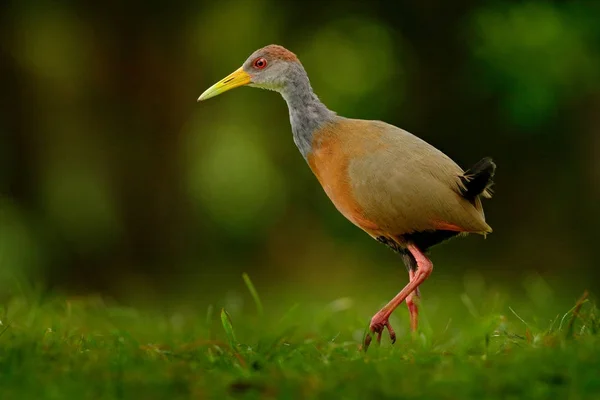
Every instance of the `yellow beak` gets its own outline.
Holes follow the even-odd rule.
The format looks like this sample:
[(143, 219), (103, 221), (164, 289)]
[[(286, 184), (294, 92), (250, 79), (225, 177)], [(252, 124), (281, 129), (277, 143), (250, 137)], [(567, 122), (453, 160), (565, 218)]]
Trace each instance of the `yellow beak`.
[(251, 78), (249, 74), (244, 71), (242, 67), (241, 67), (235, 71), (206, 90), (198, 99), (198, 101), (202, 101), (216, 96), (222, 93), (235, 88), (241, 86), (245, 85), (251, 82)]

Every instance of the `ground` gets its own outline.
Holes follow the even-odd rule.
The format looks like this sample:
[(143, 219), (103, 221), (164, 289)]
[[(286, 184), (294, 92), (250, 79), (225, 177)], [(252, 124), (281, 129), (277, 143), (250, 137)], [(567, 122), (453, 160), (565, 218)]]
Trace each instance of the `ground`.
[(454, 293), (431, 293), (421, 301), (422, 323), (418, 333), (412, 335), (408, 329), (408, 314), (404, 306), (396, 312), (391, 320), (398, 334), (398, 341), (393, 346), (386, 337), (379, 346), (374, 342), (366, 353), (360, 348), (370, 310), (380, 304), (371, 300), (377, 298), (383, 303), (383, 293), (375, 293), (359, 302), (355, 297), (345, 297), (325, 301), (292, 293), (261, 296), (247, 278), (241, 304), (235, 299), (223, 302), (229, 310), (216, 306), (145, 308), (126, 307), (99, 297), (74, 297), (32, 294), (7, 297), (0, 306), (0, 399), (270, 399), (600, 399), (600, 320), (592, 296), (573, 297), (572, 302), (516, 300), (507, 292), (461, 290)]

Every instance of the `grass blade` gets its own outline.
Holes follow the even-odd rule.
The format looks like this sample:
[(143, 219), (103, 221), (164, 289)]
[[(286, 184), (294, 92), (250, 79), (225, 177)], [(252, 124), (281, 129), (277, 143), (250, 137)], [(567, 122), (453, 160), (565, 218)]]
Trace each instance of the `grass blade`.
[(10, 328), (11, 324), (12, 323), (8, 323), (5, 328), (1, 331), (0, 332), (0, 337)]
[(231, 318), (227, 311), (223, 308), (221, 312), (221, 321), (228, 340), (231, 347), (234, 349), (237, 347), (237, 343), (232, 323)]
[[(587, 297), (588, 295), (586, 290), (583, 295), (573, 307), (568, 311), (563, 316), (559, 325), (558, 331), (561, 332), (562, 330), (563, 324), (568, 315), (573, 312), (577, 312), (586, 301), (587, 303)], [(570, 324), (573, 320), (573, 317), (570, 321)], [(569, 336), (569, 331), (566, 336)]]
[(255, 303), (257, 310), (258, 314), (262, 317), (264, 313), (262, 303), (256, 289), (247, 273), (243, 273), (243, 279)]
[(566, 337), (570, 337), (574, 336), (574, 325), (575, 321), (579, 316), (580, 318), (579, 312), (583, 304), (587, 302), (588, 292), (584, 291), (583, 295), (581, 297), (577, 302), (574, 308), (573, 309), (571, 318), (568, 325)]
[(508, 307), (511, 312), (528, 328), (529, 328), (529, 326), (526, 321), (522, 318), (509, 306), (510, 307)]

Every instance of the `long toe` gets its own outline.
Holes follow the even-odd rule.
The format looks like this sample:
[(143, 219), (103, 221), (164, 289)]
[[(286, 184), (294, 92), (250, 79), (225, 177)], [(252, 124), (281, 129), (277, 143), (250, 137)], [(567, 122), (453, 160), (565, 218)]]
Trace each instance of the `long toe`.
[(387, 328), (392, 344), (394, 344), (396, 340), (396, 335), (394, 330), (386, 317), (386, 319), (379, 320), (379, 318), (374, 317), (371, 322), (369, 332), (366, 336), (364, 340), (364, 350), (367, 350), (372, 340), (372, 337), (375, 333), (377, 336), (377, 342), (380, 343), (383, 331)]
[(388, 330), (388, 331), (392, 345), (393, 344), (396, 342), (396, 336), (395, 332), (392, 327), (388, 320), (385, 325)]
[(372, 340), (372, 333), (370, 332), (368, 332), (365, 337), (364, 339), (363, 348), (365, 352), (367, 351), (370, 344)]

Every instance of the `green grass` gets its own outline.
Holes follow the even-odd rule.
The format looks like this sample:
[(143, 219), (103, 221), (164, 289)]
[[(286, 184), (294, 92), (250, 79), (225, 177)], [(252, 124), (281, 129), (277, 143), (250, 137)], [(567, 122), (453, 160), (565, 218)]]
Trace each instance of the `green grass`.
[[(81, 298), (20, 296), (8, 299), (0, 304), (0, 399), (249, 399), (270, 398), (293, 399), (587, 399), (600, 398), (600, 324), (598, 311), (593, 302), (585, 299), (567, 304), (558, 300), (538, 303), (525, 298), (515, 302), (509, 294), (488, 290), (475, 295), (467, 290), (427, 295), (422, 302), (422, 321), (420, 333), (413, 335), (407, 330), (408, 316), (404, 307), (394, 314), (392, 322), (398, 334), (398, 341), (393, 347), (385, 337), (380, 347), (374, 342), (366, 354), (359, 347), (370, 315), (379, 304), (369, 298), (361, 302), (348, 298), (325, 302), (306, 292), (302, 295), (286, 290), (268, 296), (258, 292), (248, 277), (243, 276), (247, 287), (242, 304), (222, 300), (231, 309), (227, 312), (219, 306), (131, 308), (111, 304), (100, 298)], [(387, 295), (378, 292), (371, 295), (382, 303)]]

